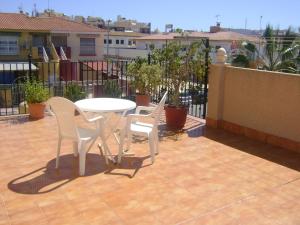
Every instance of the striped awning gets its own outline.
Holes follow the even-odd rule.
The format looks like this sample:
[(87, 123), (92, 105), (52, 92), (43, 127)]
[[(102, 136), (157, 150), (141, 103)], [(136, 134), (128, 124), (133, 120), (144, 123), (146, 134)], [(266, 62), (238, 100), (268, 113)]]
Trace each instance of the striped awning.
[[(29, 69), (29, 63), (27, 62), (0, 62), (0, 72), (5, 71), (28, 71)], [(38, 68), (33, 64), (31, 64), (31, 70), (36, 71), (34, 70), (38, 70)]]

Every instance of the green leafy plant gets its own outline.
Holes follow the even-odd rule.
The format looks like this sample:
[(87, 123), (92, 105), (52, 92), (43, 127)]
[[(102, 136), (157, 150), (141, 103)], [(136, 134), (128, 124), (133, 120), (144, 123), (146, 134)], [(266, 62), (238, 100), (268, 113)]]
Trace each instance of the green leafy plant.
[(138, 59), (130, 64), (129, 63), (128, 69), (128, 73), (131, 79), (131, 83), (134, 87), (135, 88), (137, 93), (139, 94), (146, 95), (153, 94), (156, 89), (161, 82), (162, 70), (159, 64), (149, 64), (145, 61), (147, 60), (139, 59)]
[(243, 67), (248, 68), (249, 66), (249, 62), (250, 64), (248, 57), (244, 55), (240, 54), (236, 56), (232, 61), (232, 65), (238, 67)]
[(74, 102), (75, 102), (82, 99), (86, 98), (87, 95), (85, 91), (82, 90), (82, 86), (81, 88), (77, 83), (69, 83), (66, 87), (65, 93), (64, 96), (68, 99)]
[(205, 63), (204, 46), (202, 42), (194, 42), (190, 44), (184, 45), (179, 42), (171, 42), (164, 48), (159, 50), (156, 49), (153, 53), (153, 60), (157, 62), (162, 65), (165, 69), (167, 78), (166, 79), (167, 88), (169, 92), (169, 105), (172, 105), (178, 108), (181, 104), (181, 93), (185, 88), (187, 83), (193, 74), (198, 80), (203, 79), (205, 70)]
[(117, 80), (107, 80), (104, 85), (103, 89), (104, 95), (108, 97), (119, 98), (121, 96), (122, 92), (122, 91), (119, 85)]
[(25, 95), (25, 99), (28, 104), (41, 103), (47, 101), (48, 97), (49, 99), (49, 95), (48, 91), (43, 85), (40, 81), (36, 80), (31, 80), (27, 79), (24, 86)]
[(300, 63), (300, 41), (298, 36), (293, 32), (291, 28), (286, 31), (284, 35), (280, 34), (280, 30), (274, 30), (271, 25), (267, 25), (263, 35), (263, 40), (261, 44), (261, 50), (257, 49), (255, 45), (249, 42), (243, 42), (241, 50), (245, 53), (241, 54), (250, 61), (257, 62), (259, 69), (292, 73), (299, 73)]

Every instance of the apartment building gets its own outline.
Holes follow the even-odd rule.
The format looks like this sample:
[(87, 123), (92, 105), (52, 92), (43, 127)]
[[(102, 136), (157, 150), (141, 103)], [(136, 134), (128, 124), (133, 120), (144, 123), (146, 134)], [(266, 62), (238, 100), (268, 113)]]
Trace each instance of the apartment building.
[(126, 31), (130, 31), (138, 33), (150, 34), (151, 32), (151, 23), (138, 22), (138, 21), (130, 19), (127, 19), (119, 15), (116, 21), (112, 23), (109, 27), (109, 29), (116, 31), (120, 31), (122, 32)]
[(57, 54), (61, 59), (64, 55), (72, 61), (85, 60), (97, 60), (103, 58), (103, 30), (80, 23), (64, 19), (60, 17), (30, 17), (24, 14), (16, 13), (0, 13), (0, 61), (18, 61), (27, 60), (28, 53), (32, 53), (32, 59), (38, 61), (44, 61), (47, 59), (55, 59)]
[(147, 55), (147, 51), (138, 49), (136, 49), (136, 43), (135, 39), (140, 37), (144, 37), (146, 35), (145, 34), (134, 32), (126, 32), (110, 31), (105, 33), (104, 34), (104, 42), (103, 52), (104, 56), (109, 58), (126, 59), (130, 59), (138, 57), (143, 57), (146, 53)]
[[(14, 82), (18, 77), (23, 76), (30, 68), (36, 71), (40, 79), (52, 82), (58, 79), (68, 80), (79, 79), (79, 68), (70, 62), (85, 61), (97, 61), (103, 59), (103, 30), (77, 22), (68, 20), (60, 17), (52, 16), (31, 17), (27, 15), (19, 13), (0, 13), (0, 84), (8, 84)], [(32, 65), (29, 65), (29, 53), (31, 56)]]
[[(194, 32), (172, 33), (164, 33), (151, 35), (140, 37), (135, 39), (136, 43), (136, 49), (139, 50), (150, 51), (150, 46), (160, 49), (164, 47), (168, 42), (173, 41), (180, 41), (184, 43), (188, 44), (195, 41), (207, 38), (209, 40), (209, 44), (212, 49), (211, 53), (211, 57), (214, 61), (216, 51), (213, 49), (217, 49), (221, 47), (225, 49), (228, 54), (236, 54), (239, 48), (242, 41), (249, 41), (255, 44), (255, 45), (259, 45), (259, 39), (257, 36), (245, 35), (236, 32), (226, 31), (220, 31), (218, 32)], [(143, 56), (146, 57), (146, 54)]]

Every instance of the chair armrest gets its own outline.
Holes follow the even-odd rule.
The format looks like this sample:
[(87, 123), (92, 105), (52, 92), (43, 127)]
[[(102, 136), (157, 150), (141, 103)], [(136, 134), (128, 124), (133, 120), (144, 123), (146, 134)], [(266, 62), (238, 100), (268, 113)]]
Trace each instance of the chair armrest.
[(139, 119), (151, 118), (150, 114), (146, 115), (140, 114), (128, 114), (127, 117), (126, 125), (127, 129), (129, 129), (130, 125), (133, 121), (135, 121)]
[(131, 119), (145, 118), (150, 117), (150, 115), (136, 114), (128, 114), (127, 117)]
[(104, 118), (102, 117), (104, 116), (99, 116), (89, 119), (85, 118), (87, 122), (93, 122), (97, 121)]
[(85, 121), (89, 123), (99, 121), (97, 120), (103, 119), (103, 116), (102, 115), (91, 118), (88, 118), (86, 115), (79, 107), (75, 106), (76, 109), (79, 113), (83, 117)]
[(140, 111), (144, 110), (145, 111), (153, 112), (154, 111), (156, 107), (144, 106), (138, 106), (136, 109), (135, 114), (140, 114)]
[(48, 101), (46, 101), (45, 105), (46, 103), (46, 106), (45, 111), (48, 112), (49, 115), (51, 116), (55, 116), (55, 115), (51, 109), (51, 108)]

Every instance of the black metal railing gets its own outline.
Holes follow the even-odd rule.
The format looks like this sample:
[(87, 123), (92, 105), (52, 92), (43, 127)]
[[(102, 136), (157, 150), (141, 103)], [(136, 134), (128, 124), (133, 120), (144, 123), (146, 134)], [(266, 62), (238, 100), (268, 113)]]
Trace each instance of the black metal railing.
[[(0, 63), (0, 116), (15, 115), (27, 113), (28, 109), (25, 105), (24, 82), (26, 81), (26, 77), (30, 76), (40, 80), (46, 89), (47, 88), (50, 96), (64, 96), (67, 88), (68, 84), (73, 83), (77, 84), (86, 92), (88, 97), (100, 97), (108, 95), (105, 85), (108, 81), (113, 81), (119, 87), (120, 97), (135, 100), (135, 91), (131, 84), (131, 80), (127, 73), (127, 68), (130, 61), (114, 60), (92, 61), (86, 61), (72, 62), (68, 60), (62, 60), (59, 62), (32, 62), (30, 57), (27, 63)], [(208, 40), (204, 42), (206, 49), (203, 74), (200, 78), (191, 74), (189, 79), (181, 95), (181, 102), (189, 106), (189, 114), (198, 117), (205, 118), (207, 101), (208, 63)], [(165, 72), (162, 84), (158, 87), (156, 92), (151, 96), (153, 102), (159, 102), (162, 95), (168, 88), (166, 84), (170, 76)], [(112, 85), (115, 89), (116, 85)]]

